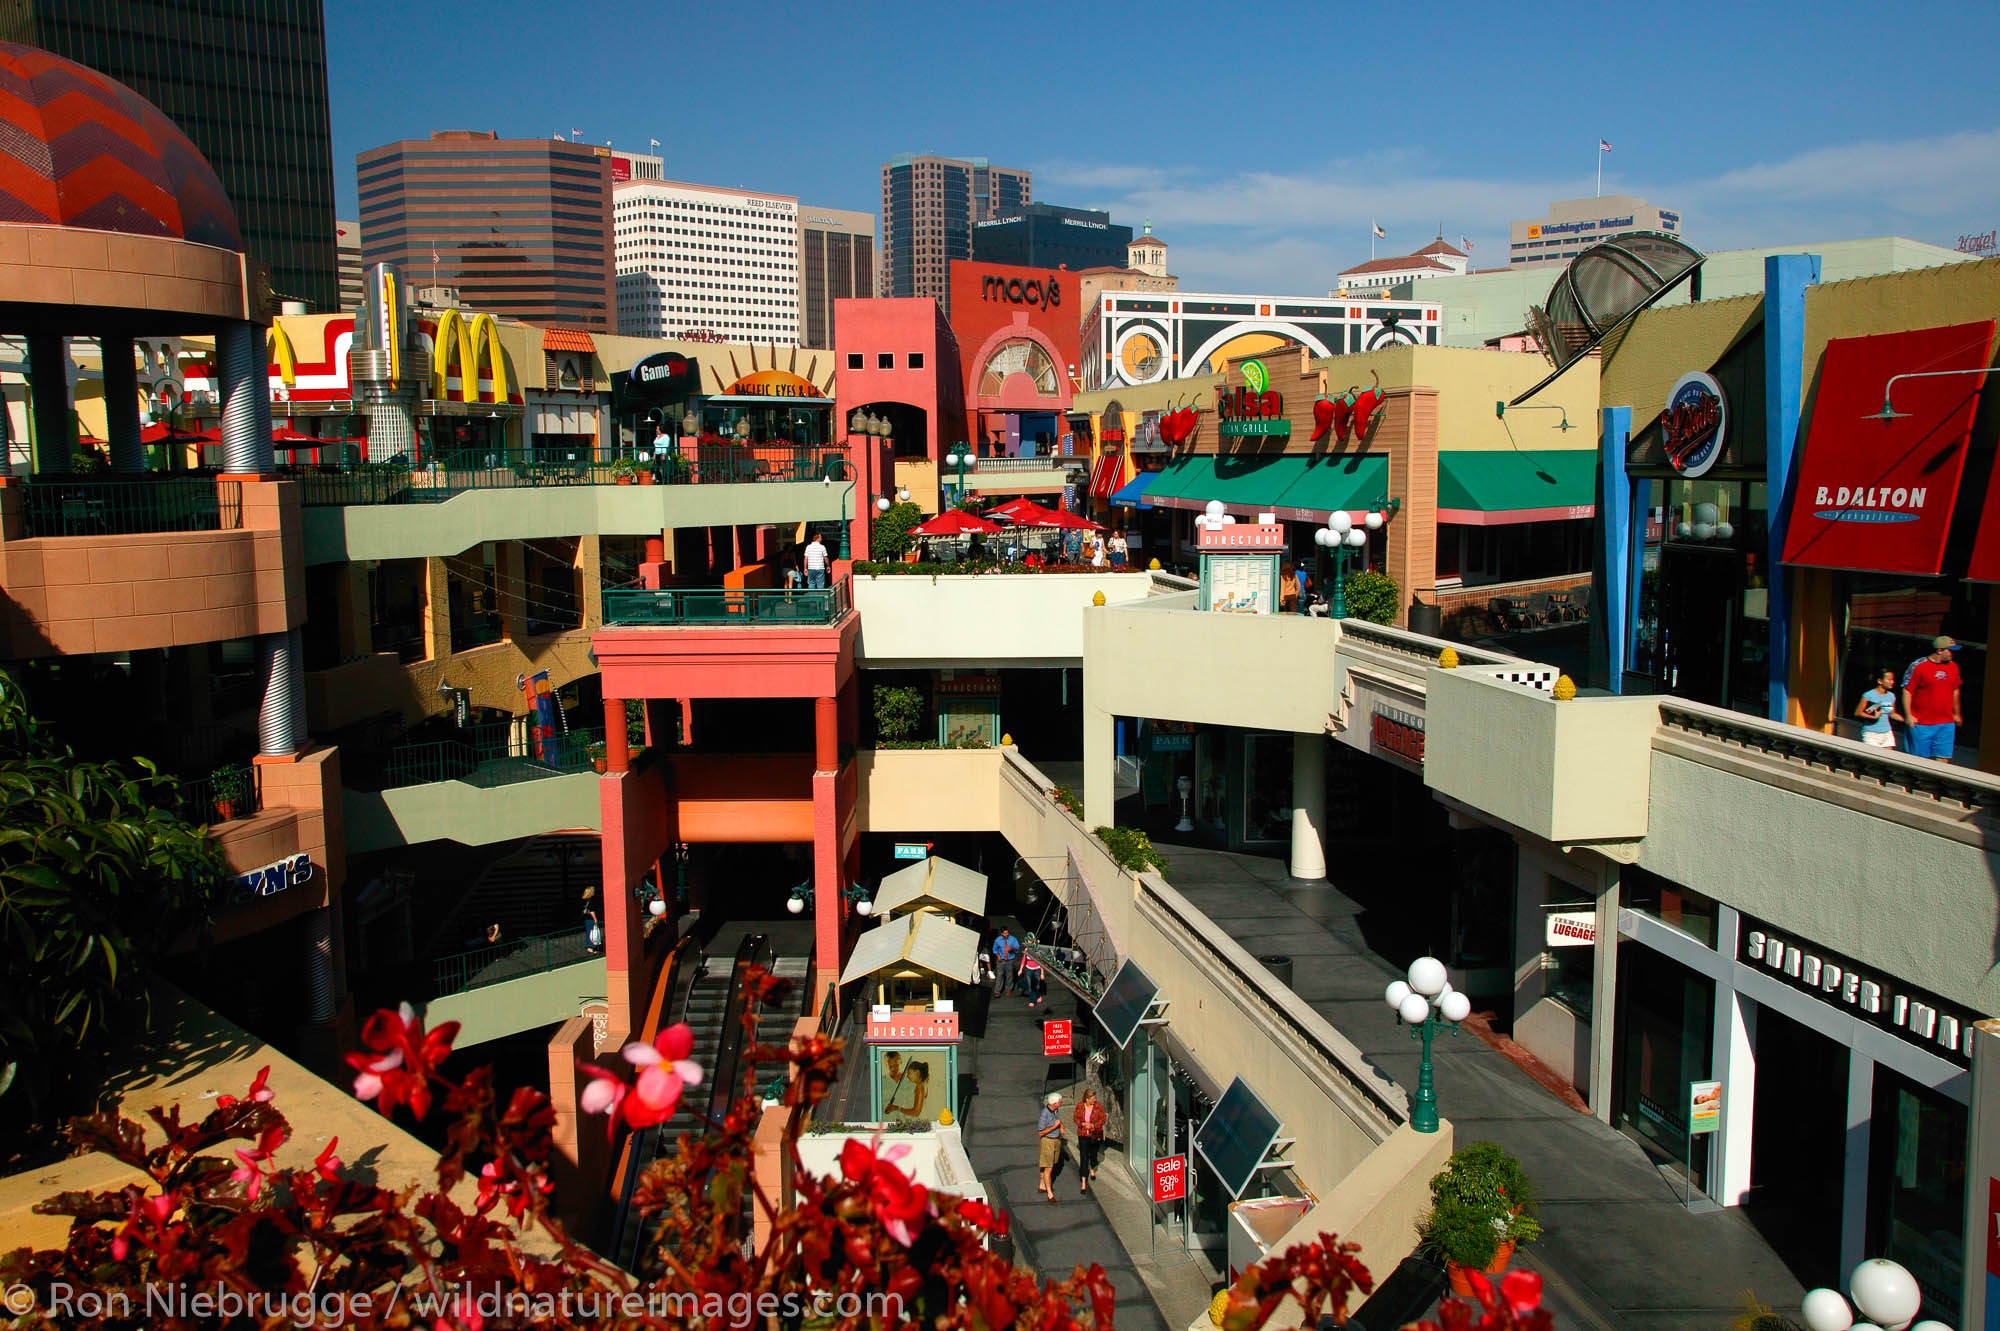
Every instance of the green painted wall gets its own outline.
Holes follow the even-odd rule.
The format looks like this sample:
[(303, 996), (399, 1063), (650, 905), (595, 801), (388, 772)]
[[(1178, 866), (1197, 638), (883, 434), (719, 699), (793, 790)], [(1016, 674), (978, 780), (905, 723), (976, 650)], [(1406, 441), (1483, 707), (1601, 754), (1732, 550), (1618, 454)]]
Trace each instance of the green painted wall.
[(487, 789), (456, 781), (437, 782), (380, 792), (344, 791), (343, 810), (348, 853), (357, 853), (448, 838), (464, 845), (480, 845), (558, 830), (577, 828), (598, 829), (601, 819), (598, 776), (588, 771)]
[(459, 1049), (560, 1022), (581, 1014), (583, 1003), (606, 996), (605, 959), (599, 957), (544, 972), (436, 999), (425, 1010), (426, 1025), (433, 1029), (443, 1021), (459, 1021), (462, 1027), (453, 1045)]

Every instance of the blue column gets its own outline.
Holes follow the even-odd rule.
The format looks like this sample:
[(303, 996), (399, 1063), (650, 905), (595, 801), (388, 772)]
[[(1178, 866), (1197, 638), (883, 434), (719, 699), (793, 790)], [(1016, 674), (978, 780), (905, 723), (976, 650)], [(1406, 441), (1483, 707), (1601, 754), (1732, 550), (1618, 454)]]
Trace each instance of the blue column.
[(1782, 722), (1787, 719), (1790, 652), (1790, 600), (1788, 576), (1780, 561), (1785, 541), (1804, 377), (1805, 289), (1819, 282), (1821, 270), (1820, 255), (1794, 254), (1768, 256), (1765, 263), (1764, 325), (1765, 432), (1768, 521), (1767, 563), (1769, 646), (1769, 719)]
[[(1602, 639), (1604, 686), (1612, 693), (1622, 693), (1623, 676), (1628, 665), (1631, 628), (1638, 590), (1633, 530), (1632, 487), (1625, 467), (1632, 410), (1628, 405), (1600, 409), (1600, 504), (1598, 529), (1602, 543), (1599, 558), (1603, 591), (1595, 611), (1597, 624), (1592, 637)], [(1593, 655), (1597, 655), (1598, 643), (1593, 640)]]

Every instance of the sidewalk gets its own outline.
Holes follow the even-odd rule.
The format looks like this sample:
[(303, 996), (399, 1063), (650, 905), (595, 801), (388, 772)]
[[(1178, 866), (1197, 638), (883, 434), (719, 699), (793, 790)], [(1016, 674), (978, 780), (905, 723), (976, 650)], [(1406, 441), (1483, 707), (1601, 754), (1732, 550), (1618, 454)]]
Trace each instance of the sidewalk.
[[(1590, 1115), (1574, 1111), (1469, 1031), (1435, 1042), (1434, 1065), (1440, 1111), (1453, 1125), (1458, 1144), (1491, 1139), (1519, 1157), (1537, 1187), (1544, 1238), (1522, 1250), (1516, 1262), (1543, 1273), (1558, 1328), (1721, 1331), (1742, 1311), (1747, 1290), (1776, 1308), (1796, 1307), (1804, 1290), (1737, 1208), (1693, 1216), (1681, 1205), (1679, 1193), (1635, 1143)], [(1277, 952), (1294, 958), (1294, 991), (1401, 1085), (1414, 1090), (1421, 1051), (1384, 1002), (1383, 991), (1405, 968), (1375, 952), (1363, 938), (1363, 907), (1332, 884), (1302, 884), (1289, 879), (1284, 861), (1169, 845), (1172, 885), (1254, 955)]]
[[(1031, 1010), (1018, 995), (995, 999), (986, 988), (969, 989), (963, 1009), (968, 1036), (960, 1055), (964, 1135), (968, 1156), (996, 1206), (1010, 1212), (1017, 1260), (1047, 1279), (1066, 1278), (1078, 1264), (1102, 1264), (1117, 1294), (1116, 1325), (1122, 1331), (1179, 1331), (1204, 1312), (1210, 1296), (1207, 1273), (1185, 1257), (1153, 1263), (1148, 1258), (1148, 1208), (1120, 1162), (1107, 1155), (1090, 1195), (1080, 1195), (1074, 1141), (1055, 1176), (1056, 1203), (1051, 1204), (1038, 1192), (1037, 1127), (1044, 1077), (1050, 1062), (1042, 1053), (1042, 1020), (1072, 1016), (1072, 1005), (1054, 985), (1048, 1002)], [(1069, 1136), (1073, 1104), (1066, 1095), (1062, 1116)]]

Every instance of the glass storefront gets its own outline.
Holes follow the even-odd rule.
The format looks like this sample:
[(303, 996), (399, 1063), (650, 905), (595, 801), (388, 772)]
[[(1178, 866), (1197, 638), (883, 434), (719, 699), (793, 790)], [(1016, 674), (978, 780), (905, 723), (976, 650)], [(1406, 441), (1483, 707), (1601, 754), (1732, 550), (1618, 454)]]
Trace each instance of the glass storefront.
[[(1127, 1164), (1144, 1196), (1150, 1196), (1153, 1161), (1178, 1154), (1189, 1158), (1189, 1197), (1187, 1212), (1192, 1232), (1189, 1245), (1220, 1255), (1227, 1251), (1228, 1208), (1233, 1199), (1219, 1186), (1193, 1146), (1194, 1135), (1214, 1105), (1188, 1069), (1175, 1060), (1164, 1046), (1141, 1036), (1124, 1055), (1130, 1078), (1126, 1102), (1131, 1116)], [(1179, 1226), (1180, 1206), (1161, 1206), (1159, 1220)], [(1245, 1198), (1271, 1195), (1261, 1174), (1244, 1194)]]
[(1968, 1114), (1966, 1106), (1906, 1078), (1880, 1063), (1875, 1066), (1871, 1140), (1868, 1251), (1901, 1263), (1916, 1277), (1922, 1291), (1922, 1316), (1954, 1326), (1961, 1325)]
[[(766, 399), (739, 395), (705, 398), (699, 408), (701, 435), (743, 440), (752, 443), (787, 443), (805, 446), (824, 445), (832, 441), (832, 401), (804, 404), (795, 399)], [(747, 425), (747, 436), (740, 428)]]
[(1768, 710), (1768, 546), (1766, 485), (1758, 481), (1698, 479), (1641, 479), (1636, 507), (1644, 514), (1639, 592), (1627, 692), (1656, 691), (1759, 715)]
[[(1614, 1123), (1662, 1162), (1681, 1172), (1689, 1168), (1688, 1083), (1709, 1076), (1712, 1060), (1714, 982), (1641, 945), (1624, 941), (1619, 946), (1617, 981), (1620, 1029)], [(1706, 1187), (1709, 1151), (1700, 1147), (1693, 1152), (1694, 1186), (1699, 1191)]]
[[(1960, 761), (1980, 734), (1986, 666), (1989, 593), (1987, 585), (1950, 579), (1871, 573), (1847, 573), (1840, 578), (1840, 605), (1835, 610), (1840, 642), (1833, 711), (1838, 734), (1858, 739), (1860, 722), (1851, 715), (1861, 693), (1873, 687), (1875, 673), (1887, 668), (1901, 676), (1910, 663), (1927, 654), (1936, 635), (1951, 635), (1961, 645), (1953, 655), (1961, 674), (1964, 719), (1957, 732)], [(1897, 726), (1898, 748), (1906, 742)]]

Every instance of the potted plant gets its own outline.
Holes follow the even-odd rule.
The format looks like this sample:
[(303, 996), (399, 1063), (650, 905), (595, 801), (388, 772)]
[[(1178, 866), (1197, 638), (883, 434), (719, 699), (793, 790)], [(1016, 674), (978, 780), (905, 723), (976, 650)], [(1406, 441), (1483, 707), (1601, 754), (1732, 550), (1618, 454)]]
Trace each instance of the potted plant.
[(592, 764), (596, 773), (601, 774), (606, 773), (608, 763), (606, 746), (602, 741), (589, 744), (586, 748), (586, 753)]
[[(1496, 1273), (1504, 1269), (1518, 1244), (1532, 1241), (1542, 1233), (1533, 1215), (1533, 1187), (1517, 1160), (1494, 1142), (1474, 1142), (1454, 1154), (1445, 1168), (1430, 1180), (1433, 1210), (1424, 1223), (1424, 1242), (1433, 1255), (1454, 1266)], [(1483, 1222), (1484, 1230), (1476, 1233), (1469, 1219)], [(1429, 1235), (1434, 1224), (1439, 1238), (1434, 1243)], [(1453, 1270), (1454, 1288), (1458, 1288), (1458, 1272)], [(1468, 1260), (1484, 1255), (1484, 1262)]]
[(613, 474), (617, 485), (634, 485), (640, 473), (640, 467), (635, 459), (628, 457), (621, 457), (613, 464)]
[(247, 773), (241, 769), (228, 768), (216, 770), (211, 776), (210, 781), (213, 804), (217, 823), (227, 823), (235, 818), (238, 805), (245, 803), (248, 792)]
[(1470, 1272), (1490, 1270), (1498, 1260), (1505, 1225), (1480, 1206), (1455, 1198), (1447, 1198), (1436, 1203), (1419, 1222), (1419, 1250), (1445, 1265), (1455, 1294), (1469, 1295), (1473, 1292), (1469, 1278)]

